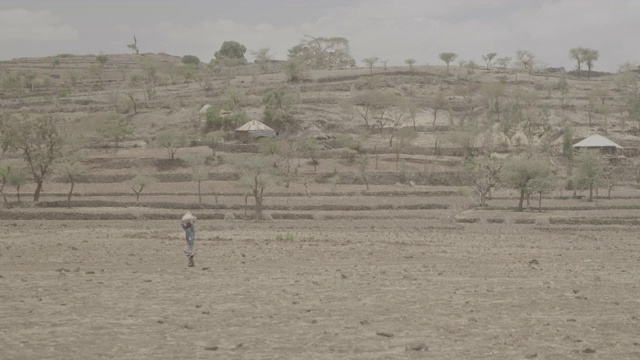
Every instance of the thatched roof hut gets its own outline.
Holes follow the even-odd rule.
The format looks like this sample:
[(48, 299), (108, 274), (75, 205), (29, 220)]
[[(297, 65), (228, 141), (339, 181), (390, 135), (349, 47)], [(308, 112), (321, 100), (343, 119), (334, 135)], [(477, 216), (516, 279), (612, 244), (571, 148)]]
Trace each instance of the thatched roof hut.
[(328, 134), (324, 132), (319, 128), (317, 126), (313, 125), (301, 133), (300, 136), (305, 139), (327, 140), (333, 138), (333, 135)]
[(604, 153), (614, 154), (619, 150), (623, 150), (623, 147), (608, 139), (598, 134), (594, 134), (573, 145), (574, 148), (579, 149), (583, 148), (590, 149), (597, 149)]
[(250, 142), (256, 139), (261, 138), (274, 138), (277, 136), (277, 132), (271, 128), (257, 120), (251, 120), (235, 130), (236, 138), (240, 141), (245, 143)]

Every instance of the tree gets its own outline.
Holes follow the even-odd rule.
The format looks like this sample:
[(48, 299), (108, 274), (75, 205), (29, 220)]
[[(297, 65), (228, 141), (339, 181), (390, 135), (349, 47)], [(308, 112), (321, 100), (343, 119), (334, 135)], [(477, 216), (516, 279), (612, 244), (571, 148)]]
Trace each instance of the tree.
[(143, 190), (153, 184), (157, 183), (158, 179), (152, 176), (137, 174), (136, 176), (125, 183), (132, 189), (136, 196), (136, 202), (138, 202), (141, 194)]
[(104, 67), (108, 61), (108, 56), (104, 54), (101, 54), (96, 56), (96, 60), (100, 63), (102, 67)]
[(450, 63), (458, 57), (458, 55), (454, 53), (450, 52), (439, 53), (439, 59), (446, 63), (447, 67), (447, 74), (449, 71), (449, 67)]
[(588, 70), (588, 79), (590, 79), (592, 69), (594, 65), (593, 63), (598, 60), (599, 56), (599, 52), (598, 50), (590, 49), (585, 49), (584, 51), (583, 58)]
[(215, 157), (218, 146), (222, 141), (224, 139), (224, 135), (225, 135), (224, 131), (218, 130), (219, 131), (214, 131), (210, 132), (205, 135), (205, 141), (207, 142), (208, 146), (212, 151), (212, 156)]
[(224, 65), (231, 66), (236, 65), (245, 64), (247, 61), (244, 55), (247, 50), (245, 46), (235, 41), (224, 41), (219, 50), (215, 52), (214, 56), (216, 62)]
[(409, 58), (404, 60), (404, 61), (409, 67), (410, 71), (413, 71), (413, 65), (417, 62), (416, 60), (412, 58)]
[(584, 61), (584, 54), (586, 49), (585, 49), (581, 47), (576, 47), (578, 48), (574, 48), (570, 49), (569, 54), (569, 58), (575, 60), (577, 64), (576, 68), (578, 73), (578, 76), (580, 79), (581, 75), (581, 66)]
[(477, 156), (471, 158), (465, 163), (464, 168), (466, 174), (470, 182), (474, 184), (476, 190), (479, 196), (480, 202), (480, 206), (486, 206), (486, 201), (492, 190), (498, 187), (500, 180), (500, 173), (504, 162), (494, 157), (486, 156)]
[(5, 203), (8, 203), (6, 196), (3, 191), (5, 187), (8, 183), (11, 170), (11, 166), (8, 165), (4, 166), (0, 165), (0, 193), (2, 196)]
[(268, 72), (269, 68), (269, 64), (273, 61), (273, 56), (274, 56), (269, 47), (265, 47), (259, 49), (255, 51), (250, 52), (253, 57), (254, 55), (254, 62), (259, 65), (263, 72)]
[(55, 164), (54, 171), (55, 172), (65, 177), (70, 184), (70, 188), (67, 197), (68, 206), (71, 207), (71, 200), (75, 184), (77, 177), (85, 172), (86, 168), (81, 161), (81, 158), (77, 154), (74, 156), (70, 156), (62, 159)]
[(394, 136), (397, 140), (393, 142), (393, 149), (395, 154), (396, 160), (396, 171), (400, 170), (399, 169), (400, 159), (401, 152), (406, 149), (410, 144), (418, 138), (418, 133), (414, 129), (407, 127), (402, 128), (394, 130)]
[(284, 89), (278, 89), (268, 92), (263, 98), (263, 103), (265, 107), (264, 112), (263, 112), (265, 124), (277, 130), (282, 131), (293, 130), (295, 127), (294, 119), (292, 113), (295, 103), (295, 97), (286, 90)]
[(508, 66), (511, 61), (511, 57), (502, 57), (497, 59), (496, 60), (495, 62), (497, 66), (498, 66), (504, 71), (502, 72), (506, 72)]
[(431, 111), (433, 116), (432, 127), (435, 129), (437, 117), (437, 113), (441, 110), (445, 109), (447, 102), (446, 96), (443, 90), (439, 90), (436, 94), (433, 95), (430, 103)]
[(175, 158), (175, 155), (178, 149), (187, 146), (187, 139), (186, 135), (182, 132), (174, 130), (166, 130), (157, 134), (154, 142), (156, 146), (166, 149), (170, 159), (172, 162)]
[[(590, 107), (594, 107), (600, 112), (604, 115), (604, 125), (605, 131), (608, 131), (608, 120), (609, 108), (606, 103), (607, 99), (609, 99), (609, 93), (607, 89), (602, 87), (595, 88), (589, 93)], [(589, 117), (590, 123), (589, 125), (591, 126), (591, 117)]]
[(343, 68), (355, 65), (355, 61), (350, 54), (349, 42), (346, 38), (340, 37), (314, 37), (307, 35), (298, 44), (288, 50), (288, 59), (299, 59), (311, 69)]
[(566, 125), (564, 129), (563, 136), (563, 155), (567, 158), (569, 162), (573, 161), (573, 130), (571, 126), (570, 125)]
[(366, 64), (370, 71), (370, 75), (373, 75), (373, 68), (375, 65), (379, 60), (379, 58), (377, 57), (370, 57), (362, 59), (362, 63), (363, 62)]
[(508, 186), (520, 191), (519, 203), (518, 206), (517, 211), (522, 211), (524, 199), (532, 190), (533, 185), (537, 183), (542, 179), (547, 178), (551, 175), (551, 170), (548, 164), (548, 162), (540, 159), (529, 159), (522, 158), (518, 159), (513, 159), (507, 162), (504, 166), (501, 173), (501, 177)]
[(305, 76), (306, 66), (305, 62), (301, 59), (293, 58), (286, 61), (283, 68), (283, 72), (287, 75), (290, 82), (296, 82), (304, 80)]
[(550, 172), (547, 176), (535, 178), (530, 181), (529, 186), (530, 193), (533, 194), (538, 193), (538, 211), (541, 211), (542, 197), (544, 193), (551, 192), (556, 189), (558, 184), (557, 179), (553, 176)]
[(318, 157), (320, 149), (320, 146), (316, 139), (309, 139), (304, 142), (304, 143), (303, 147), (305, 155), (310, 158), (312, 164), (313, 164), (314, 168), (314, 172), (317, 171)]
[(55, 69), (59, 64), (60, 66), (61, 61), (60, 58), (56, 57), (52, 60), (51, 65), (52, 69)]
[(369, 189), (369, 185), (366, 173), (370, 162), (370, 156), (366, 154), (362, 154), (357, 157), (356, 162), (358, 166), (358, 170), (362, 177), (364, 183), (365, 183), (367, 192)]
[(239, 109), (241, 100), (245, 97), (245, 94), (243, 90), (238, 88), (232, 87), (225, 89), (225, 95), (228, 99), (228, 100), (233, 106), (233, 110)]
[(127, 48), (132, 49), (130, 50), (135, 51), (135, 54), (138, 55), (139, 53), (139, 49), (137, 46), (137, 40), (135, 34), (133, 37), (133, 43), (127, 45)]
[(100, 65), (90, 65), (87, 69), (88, 73), (93, 77), (95, 77), (98, 81), (101, 88), (102, 85), (102, 79), (104, 75), (105, 69), (104, 71), (104, 66)]
[(131, 118), (116, 114), (109, 114), (97, 118), (96, 131), (103, 139), (112, 140), (114, 143), (114, 153), (116, 153), (119, 146), (119, 142), (132, 133), (133, 129)]
[(570, 90), (569, 84), (566, 79), (567, 78), (562, 77), (558, 79), (558, 80), (555, 87), (559, 94), (560, 106), (562, 110), (562, 114), (564, 117), (564, 111), (566, 107), (568, 104), (568, 94)]
[(604, 163), (597, 150), (591, 150), (583, 149), (578, 152), (576, 156), (576, 167), (575, 182), (578, 187), (589, 187), (589, 196), (588, 200), (589, 202), (593, 201), (593, 187), (596, 186), (602, 185), (604, 181)]
[(192, 65), (196, 66), (200, 64), (200, 60), (197, 56), (193, 55), (184, 55), (181, 60), (183, 64), (188, 65)]
[(198, 198), (198, 203), (201, 204), (202, 200), (201, 185), (202, 181), (207, 181), (209, 178), (209, 173), (210, 169), (207, 165), (205, 159), (201, 157), (195, 157), (188, 159), (189, 165), (190, 163), (192, 174), (191, 172), (192, 181), (197, 182)]
[(27, 181), (27, 176), (22, 169), (12, 169), (8, 172), (6, 180), (7, 184), (8, 185), (16, 188), (17, 200), (19, 204), (21, 202), (20, 197), (20, 189)]
[(491, 62), (497, 55), (498, 54), (494, 52), (483, 55), (482, 56), (482, 57), (486, 64), (486, 68), (487, 70), (490, 68)]
[(518, 67), (524, 71), (526, 71), (530, 78), (532, 72), (535, 68), (537, 61), (536, 56), (530, 51), (520, 49), (516, 51), (516, 63)]
[(65, 140), (61, 134), (60, 127), (61, 120), (53, 115), (49, 114), (35, 118), (31, 118), (25, 115), (22, 119), (16, 119), (12, 116), (8, 115), (3, 115), (0, 119), (0, 144), (3, 151), (15, 152), (20, 151), (27, 165), (29, 171), (36, 183), (36, 188), (34, 194), (34, 201), (39, 201), (40, 194), (42, 187), (44, 181), (49, 174), (51, 166), (55, 160), (61, 156), (61, 150)]
[(240, 173), (240, 178), (236, 185), (246, 190), (253, 195), (255, 201), (254, 210), (254, 220), (257, 221), (264, 219), (263, 213), (264, 191), (267, 187), (279, 181), (279, 179), (275, 165), (278, 161), (278, 157), (274, 155), (267, 156), (263, 155), (254, 155), (250, 157), (243, 157), (236, 155), (231, 158), (231, 162)]

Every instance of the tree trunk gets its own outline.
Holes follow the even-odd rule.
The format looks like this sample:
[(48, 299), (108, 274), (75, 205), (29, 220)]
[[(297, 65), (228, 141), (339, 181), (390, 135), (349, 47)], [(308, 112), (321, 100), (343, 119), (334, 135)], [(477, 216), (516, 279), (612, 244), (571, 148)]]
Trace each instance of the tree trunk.
[(542, 192), (540, 192), (539, 195), (539, 212), (541, 212), (542, 195)]
[(588, 201), (591, 202), (593, 201), (593, 184), (592, 181), (589, 185), (589, 197)]
[(255, 216), (254, 221), (258, 221), (262, 220), (263, 217), (262, 212), (262, 199), (258, 192), (256, 191), (254, 195), (255, 201), (255, 209), (254, 207), (255, 212)]
[(615, 185), (611, 185), (610, 187), (609, 185), (607, 198), (610, 199), (611, 199), (611, 193), (614, 186)]
[(16, 187), (17, 193), (17, 200), (19, 204), (21, 202), (20, 197), (20, 186), (18, 186)]
[(34, 193), (34, 202), (38, 202), (40, 197), (40, 195), (42, 188), (43, 181), (41, 178), (40, 180), (36, 180), (37, 186)]
[(523, 189), (521, 189), (520, 197), (519, 199), (519, 203), (517, 211), (521, 212), (522, 210), (523, 212), (523, 206), (525, 195), (525, 190)]
[(199, 204), (203, 203), (202, 202), (201, 191), (201, 180), (198, 180), (198, 194)]
[(72, 176), (69, 177), (71, 184), (71, 186), (69, 192), (67, 196), (68, 206), (70, 209), (71, 205), (71, 200), (74, 187), (75, 184)]
[(364, 173), (362, 174), (363, 180), (365, 183), (367, 192), (369, 189), (369, 185), (366, 175), (366, 173)]

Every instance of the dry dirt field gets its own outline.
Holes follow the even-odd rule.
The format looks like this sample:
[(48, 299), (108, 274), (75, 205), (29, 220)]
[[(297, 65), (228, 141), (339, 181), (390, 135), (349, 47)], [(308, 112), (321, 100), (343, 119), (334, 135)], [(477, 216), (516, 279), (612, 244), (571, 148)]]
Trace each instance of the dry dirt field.
[(183, 253), (183, 234), (176, 221), (103, 221), (0, 220), (0, 345), (3, 359), (419, 359), (640, 359), (640, 248), (637, 225), (608, 225), (460, 223), (443, 217), (405, 219), (401, 216), (354, 220), (282, 220), (259, 223), (244, 221), (200, 220), (197, 224), (197, 268), (187, 268)]

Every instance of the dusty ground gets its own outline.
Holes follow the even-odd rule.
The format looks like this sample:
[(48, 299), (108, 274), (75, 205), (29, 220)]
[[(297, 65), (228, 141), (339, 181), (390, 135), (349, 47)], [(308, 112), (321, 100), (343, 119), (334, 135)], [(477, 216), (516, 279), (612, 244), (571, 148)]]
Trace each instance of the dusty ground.
[(187, 268), (183, 253), (183, 235), (177, 224), (165, 221), (0, 221), (0, 345), (3, 359), (358, 359), (402, 359), (407, 358), (470, 359), (636, 359), (640, 358), (640, 245), (637, 240), (637, 226), (593, 226), (486, 224), (459, 224), (439, 220), (393, 218), (355, 221), (278, 221), (259, 224), (243, 221), (202, 221), (198, 223), (197, 268)]

